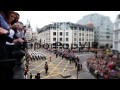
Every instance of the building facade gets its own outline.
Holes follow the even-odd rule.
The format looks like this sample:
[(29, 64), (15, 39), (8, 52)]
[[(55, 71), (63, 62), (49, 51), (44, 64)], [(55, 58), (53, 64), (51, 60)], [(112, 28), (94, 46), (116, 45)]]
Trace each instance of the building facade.
[(114, 24), (113, 37), (113, 50), (117, 52), (120, 52), (120, 14), (119, 14), (116, 19), (115, 23)]
[(38, 35), (37, 39), (39, 40), (41, 44), (45, 44), (46, 43), (50, 45), (56, 42), (61, 42), (63, 44), (68, 44), (69, 46), (70, 49), (72, 44), (77, 44), (79, 48), (80, 47), (82, 47), (80, 46), (85, 44), (85, 47), (92, 46), (92, 42), (94, 42), (94, 28), (93, 26), (89, 26), (76, 24), (69, 22), (55, 22), (55, 23), (47, 25), (42, 28), (38, 30), (36, 31), (38, 31)]
[(26, 26), (26, 30), (27, 29), (25, 34), (26, 40), (33, 43), (37, 41), (37, 32), (34, 32), (31, 27), (30, 22), (27, 22)]
[(83, 17), (84, 18), (80, 20), (76, 23), (80, 24), (85, 25), (89, 23), (92, 23), (95, 27), (95, 32), (94, 36), (95, 42), (99, 43), (98, 44), (98, 47), (104, 47), (102, 46), (108, 47), (112, 47), (113, 35), (113, 24), (109, 17), (107, 16), (105, 16), (95, 13), (91, 14), (90, 14)]

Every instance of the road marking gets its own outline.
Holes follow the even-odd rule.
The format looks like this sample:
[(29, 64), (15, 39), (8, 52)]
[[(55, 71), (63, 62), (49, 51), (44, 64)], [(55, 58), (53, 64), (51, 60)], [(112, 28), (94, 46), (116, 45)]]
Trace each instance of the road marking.
[(46, 60), (44, 61), (39, 65), (38, 65), (32, 69), (31, 69), (27, 72), (31, 72), (31, 71), (36, 69), (36, 68), (40, 66), (47, 61), (48, 61), (50, 60)]
[(50, 77), (59, 75), (59, 73), (52, 75), (43, 77), (42, 79), (49, 78)]
[(68, 71), (72, 71), (76, 69), (70, 69), (72, 70), (68, 70)]
[(62, 72), (61, 73), (63, 72), (68, 65), (69, 64), (69, 60), (68, 62), (65, 66)]
[(78, 79), (76, 78), (72, 76), (73, 79)]
[[(52, 70), (48, 76), (40, 75), (43, 76), (43, 80), (44, 78), (52, 77), (53, 76), (59, 75), (62, 72), (66, 69), (67, 66), (69, 67), (74, 67), (73, 69), (67, 71), (72, 71), (75, 70), (75, 67), (72, 65), (71, 66), (68, 66), (69, 63), (69, 61), (65, 61), (65, 59), (62, 60), (58, 60), (58, 59), (61, 59), (61, 57), (59, 57), (57, 58), (48, 64), (48, 65), (56, 66)], [(49, 61), (49, 58), (47, 57), (48, 60), (46, 60), (39, 65), (29, 71), (35, 70), (38, 67), (42, 65), (44, 62)], [(50, 75), (54, 72), (55, 69), (60, 72), (56, 72), (57, 74)], [(46, 56), (53, 56), (53, 60), (56, 57), (52, 55), (49, 55), (49, 54), (52, 54), (49, 52), (49, 54), (47, 54)], [(64, 68), (58, 68), (59, 65), (62, 64), (62, 65)], [(59, 69), (64, 69), (62, 71), (59, 71)], [(57, 63), (54, 64), (54, 62), (59, 62), (58, 64)], [(39, 72), (42, 72), (44, 69)], [(74, 78), (73, 76), (72, 78)], [(34, 63), (35, 64), (36, 62)], [(48, 52), (47, 53), (48, 53)], [(63, 61), (64, 61), (64, 62)], [(63, 64), (62, 63), (63, 63)], [(65, 66), (65, 67), (64, 66)]]
[(31, 71), (36, 69), (36, 68), (40, 66), (47, 61), (49, 60), (47, 60), (43, 61), (43, 62), (32, 69), (29, 70), (30, 73)]
[(88, 64), (85, 62), (87, 61), (83, 62), (83, 66), (85, 70), (85, 71), (89, 72), (89, 71), (86, 64)]
[[(55, 60), (51, 62), (48, 64), (48, 66), (52, 64), (53, 64), (53, 62), (57, 61)], [(40, 73), (45, 70), (43, 69), (38, 73)], [(35, 79), (35, 76), (34, 77)]]
[(63, 60), (60, 62), (59, 63), (59, 64), (57, 64), (51, 72), (47, 77), (51, 75), (52, 72), (53, 74), (53, 70), (54, 71)]

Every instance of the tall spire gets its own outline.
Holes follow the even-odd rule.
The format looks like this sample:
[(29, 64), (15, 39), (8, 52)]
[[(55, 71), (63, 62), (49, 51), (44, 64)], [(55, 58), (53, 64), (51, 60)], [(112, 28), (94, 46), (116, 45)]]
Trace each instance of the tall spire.
[(28, 28), (31, 28), (31, 25), (29, 20), (28, 24)]

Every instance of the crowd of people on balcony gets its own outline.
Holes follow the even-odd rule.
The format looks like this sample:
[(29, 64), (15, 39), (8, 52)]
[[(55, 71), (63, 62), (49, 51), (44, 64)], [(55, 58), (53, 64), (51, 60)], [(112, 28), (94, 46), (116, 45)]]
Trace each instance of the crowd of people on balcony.
[(25, 38), (26, 26), (20, 24), (22, 23), (19, 21), (20, 16), (19, 13), (18, 13), (14, 11), (0, 11), (0, 72), (1, 70), (0, 78), (5, 79), (12, 79), (14, 78), (14, 74), (15, 66), (20, 66), (22, 64), (21, 59), (25, 56), (26, 52), (26, 40)]

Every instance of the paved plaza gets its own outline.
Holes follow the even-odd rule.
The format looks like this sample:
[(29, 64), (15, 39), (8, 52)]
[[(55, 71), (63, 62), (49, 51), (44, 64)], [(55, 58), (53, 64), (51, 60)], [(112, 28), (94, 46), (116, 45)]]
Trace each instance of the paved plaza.
[[(39, 51), (45, 54), (47, 58), (46, 60), (40, 60), (30, 61), (29, 68), (28, 77), (29, 79), (29, 73), (32, 73), (33, 77), (34, 80), (36, 74), (39, 73), (40, 73), (41, 79), (76, 79), (77, 77), (77, 72), (75, 66), (75, 64), (73, 63), (70, 64), (69, 60), (63, 59), (61, 59), (63, 58), (58, 56), (58, 58), (56, 58), (55, 54), (51, 53), (48, 51), (44, 49), (40, 49)], [(80, 72), (78, 76), (78, 79), (93, 79), (93, 77), (91, 77), (86, 69), (84, 69), (81, 71)], [(64, 78), (61, 76), (61, 72), (62, 74), (63, 72), (67, 73), (67, 72), (71, 74), (71, 76), (69, 77)], [(46, 75), (44, 67), (45, 63), (46, 62), (48, 63), (49, 71), (48, 69), (48, 74)], [(49, 58), (51, 56), (52, 58), (51, 63), (49, 59)], [(84, 58), (81, 58), (83, 63), (84, 59)], [(84, 68), (84, 65), (83, 66)], [(87, 75), (84, 75), (85, 74)]]

